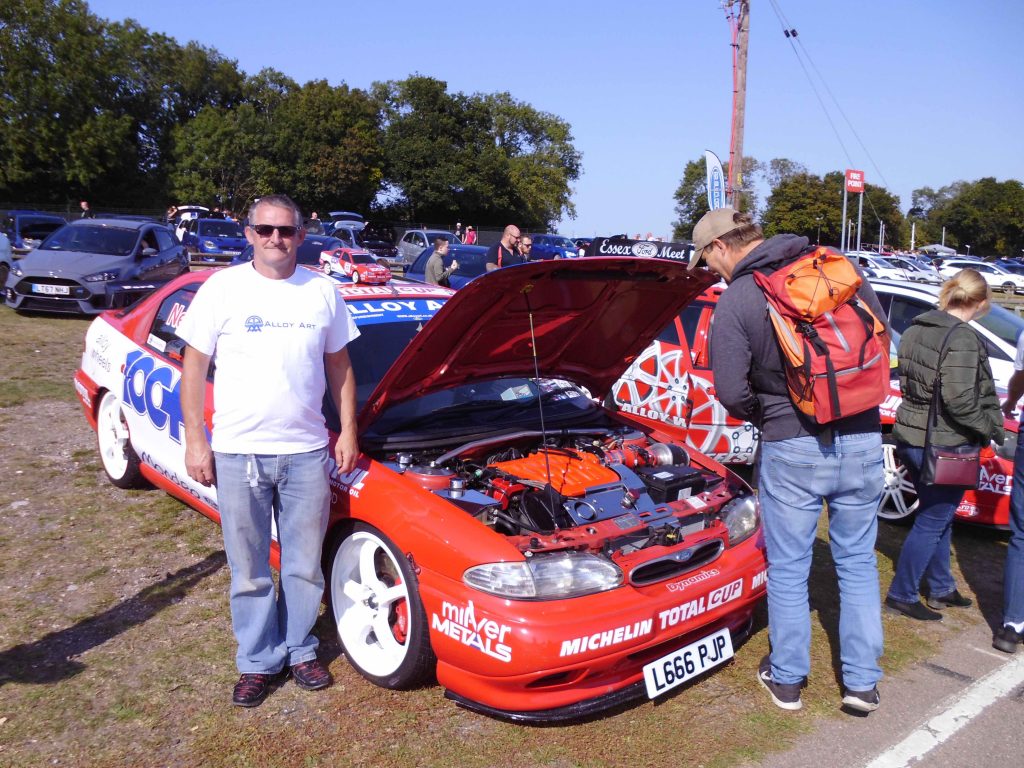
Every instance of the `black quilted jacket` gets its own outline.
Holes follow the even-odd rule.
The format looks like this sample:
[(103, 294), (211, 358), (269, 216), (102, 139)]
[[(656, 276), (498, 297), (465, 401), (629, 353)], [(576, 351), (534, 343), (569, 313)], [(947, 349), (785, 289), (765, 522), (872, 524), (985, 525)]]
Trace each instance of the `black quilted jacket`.
[(969, 443), (987, 445), (990, 439), (1002, 444), (1004, 437), (1002, 416), (985, 348), (981, 340), (971, 327), (945, 311), (932, 310), (917, 317), (903, 335), (899, 345), (900, 384), (903, 398), (897, 412), (893, 435), (898, 441), (919, 447), (924, 445), (927, 420), (939, 358), (940, 345), (951, 328), (957, 326), (948, 339), (942, 366), (941, 400), (937, 423), (933, 428), (932, 442), (937, 445), (954, 446)]

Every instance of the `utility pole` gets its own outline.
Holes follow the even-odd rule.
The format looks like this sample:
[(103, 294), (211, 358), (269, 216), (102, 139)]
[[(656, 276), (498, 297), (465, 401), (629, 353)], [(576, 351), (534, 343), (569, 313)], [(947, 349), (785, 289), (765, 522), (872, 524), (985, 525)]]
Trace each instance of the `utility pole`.
[[(731, 204), (736, 210), (742, 210), (743, 172), (742, 174), (747, 61), (749, 38), (749, 22), (750, 4), (749, 0), (728, 0), (728, 16), (733, 33), (733, 60), (734, 92), (728, 182)], [(739, 11), (733, 11), (737, 5)]]

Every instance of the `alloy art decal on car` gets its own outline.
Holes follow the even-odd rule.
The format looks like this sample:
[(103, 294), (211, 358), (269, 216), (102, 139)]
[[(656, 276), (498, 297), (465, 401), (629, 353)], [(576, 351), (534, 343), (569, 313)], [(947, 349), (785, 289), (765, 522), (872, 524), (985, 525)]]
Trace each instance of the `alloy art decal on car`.
[(758, 432), (753, 425), (730, 418), (725, 408), (715, 396), (713, 382), (690, 371), (681, 349), (665, 349), (659, 341), (644, 350), (616, 383), (613, 394), (617, 407), (626, 413), (687, 429), (687, 445), (724, 463), (752, 463), (756, 451)]

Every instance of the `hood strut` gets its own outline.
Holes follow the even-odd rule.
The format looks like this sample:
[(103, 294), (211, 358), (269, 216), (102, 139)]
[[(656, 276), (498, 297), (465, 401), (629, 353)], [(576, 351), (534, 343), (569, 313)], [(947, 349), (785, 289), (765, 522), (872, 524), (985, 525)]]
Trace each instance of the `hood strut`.
[[(532, 307), (529, 298), (529, 294), (533, 287), (532, 283), (528, 283), (522, 288), (522, 292), (528, 313), (532, 355), (534, 365), (535, 383), (537, 387), (537, 396), (541, 433), (541, 445), (546, 446), (547, 439), (544, 415), (544, 399), (541, 393), (538, 353), (534, 329), (534, 319)], [(543, 451), (547, 481), (546, 489), (549, 493), (544, 494), (544, 501), (554, 506), (555, 502), (554, 494), (549, 492), (553, 490), (551, 483), (552, 477), (549, 456), (547, 450)], [(554, 509), (547, 509), (554, 519)]]

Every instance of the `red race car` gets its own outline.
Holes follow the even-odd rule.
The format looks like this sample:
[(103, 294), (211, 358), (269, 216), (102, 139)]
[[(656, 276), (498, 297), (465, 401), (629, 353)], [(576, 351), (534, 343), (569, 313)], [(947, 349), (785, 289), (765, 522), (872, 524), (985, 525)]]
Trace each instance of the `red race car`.
[[(686, 430), (688, 446), (727, 464), (753, 464), (759, 435), (754, 425), (731, 418), (716, 397), (711, 363), (709, 338), (715, 305), (725, 286), (721, 284), (710, 287), (663, 328), (653, 343), (639, 355), (623, 376), (614, 384), (609, 404), (624, 412), (654, 423), (668, 424)], [(1018, 421), (1007, 419), (1004, 423), (1008, 439), (1000, 449), (984, 448), (980, 488), (966, 492), (956, 512), (958, 520), (1008, 529), (1009, 503)], [(880, 518), (895, 522), (909, 522), (917, 508), (917, 494), (905, 469), (897, 457), (890, 433), (901, 396), (895, 370), (891, 382), (891, 394), (880, 408), (883, 426), (885, 483), (878, 512)], [(910, 322), (908, 312), (928, 308), (895, 303), (880, 285), (879, 298), (891, 314), (899, 309), (904, 325)]]
[[(345, 653), (358, 672), (381, 687), (407, 688), (435, 675), (449, 698), (478, 711), (523, 721), (554, 721), (580, 717), (638, 696), (657, 697), (726, 662), (751, 629), (753, 609), (765, 594), (766, 566), (757, 501), (748, 486), (717, 462), (684, 445), (681, 431), (614, 413), (595, 402), (668, 321), (711, 282), (672, 263), (624, 258), (532, 262), (489, 273), (454, 292), (397, 278), (384, 286), (337, 284), (362, 334), (349, 348), (358, 384), (360, 459), (353, 473), (332, 481), (335, 490), (324, 558), (331, 608)], [(87, 419), (97, 431), (101, 461), (112, 482), (124, 488), (147, 480), (218, 521), (216, 491), (196, 484), (185, 473), (179, 388), (183, 342), (173, 333), (207, 271), (178, 278), (125, 312), (104, 314), (90, 326), (75, 386)], [(335, 440), (338, 416), (328, 400), (323, 410)]]
[(347, 277), (354, 283), (383, 284), (389, 281), (392, 276), (390, 269), (378, 263), (376, 258), (370, 251), (345, 247), (339, 247), (329, 251), (323, 251), (320, 256), (320, 263), (323, 270), (327, 275), (337, 274)]

